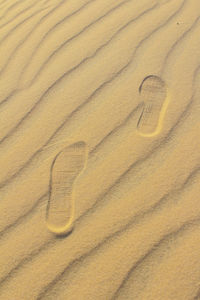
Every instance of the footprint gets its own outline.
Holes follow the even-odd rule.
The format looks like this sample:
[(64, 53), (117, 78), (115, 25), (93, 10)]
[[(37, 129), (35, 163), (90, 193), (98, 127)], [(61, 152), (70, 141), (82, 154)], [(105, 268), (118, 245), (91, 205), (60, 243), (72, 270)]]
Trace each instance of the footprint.
[(74, 213), (75, 207), (73, 191), (74, 184), (77, 178), (83, 170), (86, 164), (87, 152), (86, 146), (85, 142), (80, 141), (65, 148), (60, 152), (56, 156), (52, 164), (50, 178), (50, 192), (48, 204), (47, 206), (46, 221), (47, 226), (50, 231), (58, 235), (66, 234), (72, 231), (74, 223)]
[(156, 135), (161, 131), (162, 127), (163, 120), (166, 110), (168, 103), (166, 83), (159, 77), (154, 75), (150, 75), (143, 80), (140, 86), (139, 90), (141, 99), (144, 103), (143, 111), (138, 122), (137, 128), (140, 135), (149, 137)]

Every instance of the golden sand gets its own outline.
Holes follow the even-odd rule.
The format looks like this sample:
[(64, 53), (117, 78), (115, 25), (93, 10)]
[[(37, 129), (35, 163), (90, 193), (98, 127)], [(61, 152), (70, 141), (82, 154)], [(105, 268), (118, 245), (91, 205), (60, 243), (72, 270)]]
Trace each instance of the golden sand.
[(200, 142), (200, 0), (0, 0), (0, 192), (0, 300), (31, 300), (38, 299), (71, 300), (200, 300)]

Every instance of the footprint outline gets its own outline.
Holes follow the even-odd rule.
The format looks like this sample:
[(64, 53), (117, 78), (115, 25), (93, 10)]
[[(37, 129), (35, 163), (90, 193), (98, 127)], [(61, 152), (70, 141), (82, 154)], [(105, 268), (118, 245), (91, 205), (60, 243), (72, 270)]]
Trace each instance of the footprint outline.
[[(161, 98), (162, 103), (157, 122), (155, 129), (151, 132), (144, 132), (140, 129), (139, 128), (141, 125), (143, 118), (144, 118), (145, 110), (147, 107), (149, 101), (144, 101), (144, 96), (148, 97), (146, 96), (148, 95), (144, 95), (142, 101), (143, 99), (143, 108), (138, 121), (137, 124), (137, 130), (138, 134), (144, 137), (152, 137), (157, 135), (161, 132), (163, 125), (164, 120), (167, 110), (170, 100), (170, 95), (169, 90), (164, 80), (160, 77), (156, 75), (147, 75), (142, 81), (139, 87), (139, 91), (140, 97), (142, 92), (143, 84), (150, 79), (154, 78), (154, 79), (158, 81), (158, 82), (161, 86), (159, 87), (163, 89), (162, 91), (160, 90), (159, 92), (164, 92), (165, 96), (162, 100)], [(155, 98), (158, 97), (158, 96), (155, 91)]]
[[(75, 219), (75, 196), (76, 184), (79, 178), (83, 173), (87, 165), (88, 157), (88, 148), (87, 144), (83, 141), (79, 141), (68, 145), (58, 152), (54, 158), (50, 169), (49, 191), (49, 195), (46, 210), (46, 225), (49, 231), (59, 236), (67, 235), (67, 234), (71, 233), (74, 227)], [(84, 149), (83, 152), (83, 160), (82, 162), (83, 164), (80, 170), (75, 177), (73, 181), (71, 187), (70, 200), (70, 216), (66, 215), (67, 223), (63, 226), (57, 227), (49, 222), (48, 221), (49, 217), (49, 213), (51, 209), (51, 199), (53, 192), (52, 193), (54, 183), (53, 182), (53, 175), (56, 162), (61, 155), (68, 149), (71, 147), (78, 145), (78, 144), (82, 144)]]

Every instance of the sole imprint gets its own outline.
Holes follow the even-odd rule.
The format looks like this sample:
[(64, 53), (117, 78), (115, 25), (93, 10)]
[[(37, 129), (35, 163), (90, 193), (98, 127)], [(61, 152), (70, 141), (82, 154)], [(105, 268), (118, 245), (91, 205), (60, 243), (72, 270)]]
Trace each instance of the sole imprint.
[(150, 75), (143, 80), (141, 84), (139, 89), (141, 100), (143, 101), (144, 105), (142, 113), (138, 122), (137, 128), (140, 135), (145, 136), (153, 136), (158, 134), (161, 130), (164, 117), (168, 103), (167, 94), (167, 90), (165, 82), (159, 77), (154, 75)]
[(66, 234), (72, 231), (74, 223), (74, 213), (75, 207), (73, 191), (74, 184), (77, 178), (83, 170), (86, 164), (87, 153), (86, 148), (86, 144), (83, 142), (78, 142), (65, 148), (60, 152), (57, 155), (52, 163), (50, 179), (50, 193), (47, 208), (46, 221), (48, 229), (52, 232), (58, 235)]

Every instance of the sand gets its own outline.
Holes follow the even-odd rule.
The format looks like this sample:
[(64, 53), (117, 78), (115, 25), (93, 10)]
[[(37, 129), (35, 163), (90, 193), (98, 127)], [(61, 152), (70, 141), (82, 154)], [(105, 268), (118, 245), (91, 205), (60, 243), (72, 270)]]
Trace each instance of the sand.
[(73, 300), (200, 300), (200, 153), (199, 149), (200, 133), (200, 2), (196, 0), (96, 0), (0, 0), (0, 237), (0, 300), (31, 300), (36, 299)]

